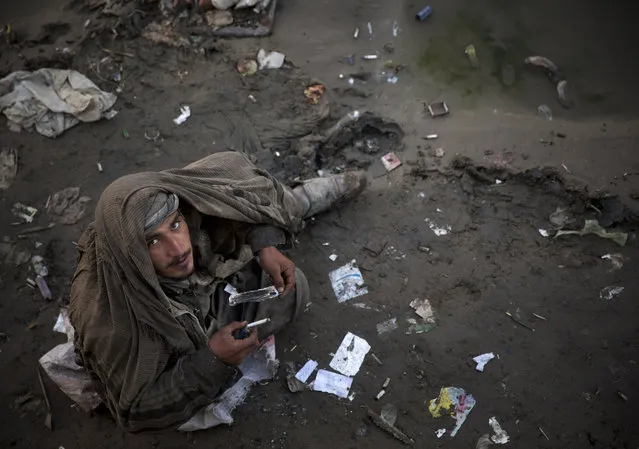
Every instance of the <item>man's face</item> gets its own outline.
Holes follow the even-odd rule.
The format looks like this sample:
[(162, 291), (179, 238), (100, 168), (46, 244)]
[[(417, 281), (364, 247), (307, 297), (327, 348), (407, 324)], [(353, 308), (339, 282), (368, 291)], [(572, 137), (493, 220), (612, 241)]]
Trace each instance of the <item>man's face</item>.
[(154, 230), (146, 234), (146, 239), (150, 256), (157, 274), (162, 277), (180, 279), (186, 278), (194, 272), (194, 263), (189, 230), (187, 225), (179, 211), (176, 211), (168, 217)]

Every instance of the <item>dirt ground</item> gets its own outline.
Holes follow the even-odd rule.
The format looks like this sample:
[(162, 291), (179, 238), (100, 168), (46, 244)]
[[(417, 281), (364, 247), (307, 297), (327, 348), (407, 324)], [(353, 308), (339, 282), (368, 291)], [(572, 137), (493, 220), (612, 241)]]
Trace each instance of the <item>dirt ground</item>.
[[(80, 0), (30, 1), (0, 4), (0, 21), (10, 23), (16, 40), (0, 42), (0, 78), (14, 71), (54, 66), (79, 70), (107, 91), (120, 90), (115, 119), (79, 125), (53, 140), (34, 133), (13, 133), (0, 123), (0, 147), (16, 147), (20, 160), (17, 180), (0, 193), (0, 234), (10, 243), (46, 258), (54, 301), (46, 302), (25, 284), (29, 265), (1, 264), (0, 365), (0, 446), (5, 447), (111, 448), (116, 447), (398, 447), (402, 444), (372, 424), (361, 407), (394, 403), (399, 411), (397, 425), (421, 447), (474, 448), (494, 415), (512, 439), (506, 446), (526, 448), (639, 448), (633, 409), (639, 398), (639, 305), (632, 299), (638, 290), (637, 202), (639, 187), (637, 82), (639, 69), (632, 56), (637, 33), (630, 1), (591, 6), (575, 0), (556, 2), (433, 0), (434, 13), (423, 23), (413, 17), (423, 5), (412, 1), (392, 2), (279, 0), (273, 36), (256, 39), (204, 39), (194, 51), (169, 48), (139, 38), (139, 29), (157, 15), (152, 6), (140, 7), (140, 23), (125, 19), (116, 27), (118, 34), (97, 27), (114, 21), (87, 8)], [(41, 209), (34, 226), (49, 223), (43, 208), (51, 192), (75, 185), (95, 203), (105, 186), (125, 173), (181, 166), (226, 147), (247, 152), (284, 180), (310, 172), (297, 155), (296, 141), (277, 140), (301, 117), (309, 120), (300, 136), (311, 131), (318, 109), (306, 103), (302, 92), (310, 77), (326, 83), (333, 103), (329, 122), (352, 110), (369, 110), (401, 125), (406, 135), (393, 145), (404, 165), (387, 175), (377, 158), (349, 148), (320, 161), (325, 171), (342, 164), (367, 167), (372, 185), (359, 200), (310, 222), (290, 255), (306, 274), (312, 289), (312, 303), (295, 325), (275, 338), (281, 367), (275, 381), (255, 387), (235, 416), (234, 425), (191, 434), (131, 435), (120, 430), (106, 412), (85, 415), (45, 377), (53, 412), (53, 432), (44, 427), (46, 409), (36, 373), (38, 358), (64, 339), (51, 331), (60, 307), (65, 304), (75, 260), (74, 242), (92, 218), (92, 212), (76, 224), (17, 238), (27, 225), (12, 226), (11, 206), (18, 201)], [(381, 365), (369, 355), (353, 383), (354, 401), (310, 391), (291, 394), (286, 386), (287, 363), (299, 368), (310, 357), (325, 368), (348, 330), (368, 340)], [(436, 438), (436, 429), (453, 427), (453, 418), (432, 418), (427, 404), (445, 386), (462, 387), (478, 401), (456, 438)], [(542, 237), (538, 229), (553, 230), (549, 217), (559, 208), (565, 209), (571, 230), (580, 228), (585, 219), (597, 219), (608, 228), (629, 233), (626, 246), (594, 236)], [(327, 273), (354, 258), (358, 262), (370, 293), (349, 303), (337, 303)], [(285, 68), (244, 79), (236, 73), (235, 62), (261, 48), (277, 49), (288, 56)], [(560, 107), (553, 87), (543, 72), (522, 64), (533, 53), (548, 56), (563, 67), (575, 108)], [(418, 318), (408, 304), (417, 297), (431, 300), (438, 325), (428, 333), (406, 335), (408, 318)], [(434, 120), (424, 112), (424, 103), (445, 99), (452, 113)], [(388, 59), (403, 66), (394, 85), (380, 75)], [(477, 373), (471, 357), (491, 351), (500, 356)], [(469, 44), (475, 44), (482, 68), (472, 71), (463, 50)], [(500, 76), (504, 63), (516, 68), (516, 84), (505, 87)], [(380, 337), (376, 324), (396, 317), (400, 328)], [(366, 81), (355, 80), (356, 93), (346, 90), (350, 73), (373, 73)], [(185, 103), (193, 114), (183, 126), (171, 122)], [(613, 300), (599, 298), (605, 286), (625, 287)], [(549, 104), (554, 117), (550, 122), (536, 115), (539, 104)], [(383, 399), (374, 400), (386, 377), (392, 380)], [(605, 254), (619, 254), (624, 266), (615, 268)], [(360, 61), (361, 54), (379, 53), (377, 61)], [(451, 229), (438, 237), (428, 224)], [(535, 332), (508, 319), (507, 310)], [(158, 130), (162, 138), (150, 141), (145, 136)], [(434, 155), (437, 147), (446, 150), (442, 159)], [(427, 141), (422, 138), (435, 132), (440, 138)], [(358, 55), (352, 67), (344, 57)]]

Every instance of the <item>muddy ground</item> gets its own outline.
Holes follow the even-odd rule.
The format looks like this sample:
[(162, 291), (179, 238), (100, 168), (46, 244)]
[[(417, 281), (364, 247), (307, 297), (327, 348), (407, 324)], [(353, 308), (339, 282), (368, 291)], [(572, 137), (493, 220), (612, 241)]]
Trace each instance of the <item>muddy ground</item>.
[[(413, 2), (279, 1), (274, 35), (264, 39), (206, 40), (189, 51), (166, 48), (138, 37), (140, 27), (155, 18), (153, 7), (142, 7), (141, 22), (117, 24), (118, 35), (99, 28), (114, 23), (78, 3), (34, 1), (0, 5), (0, 20), (11, 24), (17, 40), (0, 43), (0, 75), (52, 65), (80, 70), (106, 90), (120, 89), (116, 119), (80, 125), (53, 139), (0, 127), (0, 146), (18, 148), (20, 159), (17, 181), (1, 194), (0, 234), (23, 249), (47, 258), (54, 301), (46, 302), (25, 284), (29, 266), (2, 265), (0, 315), (1, 342), (0, 443), (4, 447), (243, 447), (398, 447), (402, 445), (369, 422), (362, 407), (394, 403), (400, 412), (396, 423), (422, 447), (474, 447), (494, 415), (511, 437), (510, 447), (638, 448), (639, 440), (633, 412), (639, 397), (639, 353), (636, 220), (639, 162), (637, 155), (637, 70), (629, 54), (636, 36), (631, 11), (622, 1), (603, 8), (576, 2), (489, 2), (480, 6), (464, 0), (432, 3), (436, 13), (425, 22), (415, 22), (412, 15), (422, 5)], [(247, 152), (285, 180), (342, 164), (368, 167), (372, 185), (360, 199), (309, 224), (291, 255), (312, 284), (312, 303), (296, 325), (276, 337), (281, 367), (276, 381), (254, 388), (232, 426), (192, 434), (130, 435), (118, 429), (106, 412), (86, 416), (45, 378), (53, 410), (53, 432), (44, 427), (45, 407), (36, 372), (37, 358), (64, 339), (51, 331), (60, 306), (65, 304), (75, 259), (74, 242), (92, 218), (90, 213), (77, 224), (17, 238), (26, 225), (12, 226), (11, 206), (17, 201), (43, 209), (50, 193), (73, 185), (96, 201), (104, 187), (122, 174), (180, 166), (228, 147)], [(298, 118), (322, 115), (301, 94), (310, 77), (319, 79), (331, 88), (331, 122), (352, 109), (369, 110), (400, 124), (406, 135), (394, 146), (405, 165), (386, 176), (377, 157), (344, 148), (321, 166), (306, 166), (296, 156), (296, 140), (276, 140)], [(347, 330), (367, 339), (382, 365), (369, 356), (354, 380), (352, 402), (317, 392), (289, 393), (285, 383), (287, 361), (299, 367), (310, 357), (325, 368)], [(432, 419), (426, 407), (442, 386), (460, 386), (478, 401), (456, 438), (434, 436), (438, 428), (452, 428), (452, 418)], [(626, 247), (596, 236), (544, 238), (538, 229), (553, 230), (549, 217), (558, 207), (566, 210), (570, 228), (579, 228), (586, 219), (597, 219), (629, 235)], [(337, 304), (327, 272), (353, 259), (357, 260), (371, 293), (349, 303)], [(553, 87), (544, 74), (520, 64), (530, 52), (547, 55), (563, 66), (576, 107), (567, 111), (557, 103)], [(234, 62), (262, 47), (283, 51), (290, 62), (284, 69), (241, 80)], [(416, 318), (408, 303), (416, 298), (428, 298), (434, 306), (438, 326), (426, 334), (407, 335), (407, 318)], [(386, 58), (404, 66), (395, 85), (370, 79), (356, 83), (360, 97), (343, 92), (349, 72), (381, 73)], [(423, 102), (446, 99), (452, 114), (436, 121), (424, 114)], [(475, 371), (472, 356), (492, 351), (500, 355), (481, 373)], [(470, 71), (462, 48), (474, 42), (483, 66)], [(516, 67), (516, 84), (510, 88), (501, 83), (500, 68), (504, 62)], [(383, 56), (376, 62), (343, 63), (345, 55), (376, 52)], [(193, 116), (180, 128), (171, 122), (183, 104), (191, 105)], [(395, 317), (400, 328), (384, 336), (377, 335), (376, 324)], [(600, 299), (600, 290), (611, 285), (626, 288), (611, 300)], [(547, 103), (555, 113), (552, 122), (537, 116), (537, 105)], [(617, 269), (601, 255), (620, 253), (623, 266)], [(381, 401), (373, 399), (388, 376), (392, 383)], [(427, 223), (450, 228), (448, 235), (436, 236)], [(508, 310), (534, 331), (515, 323), (505, 315)], [(46, 213), (38, 214), (35, 225), (48, 224)], [(439, 139), (425, 142), (423, 135), (438, 133)], [(351, 39), (355, 27), (360, 27), (360, 39)], [(445, 149), (443, 158), (435, 157), (435, 148)], [(161, 139), (144, 138), (158, 130)], [(604, 194), (618, 195), (612, 200), (601, 200)], [(381, 47), (393, 43), (392, 55)], [(119, 70), (124, 81), (112, 81)], [(400, 32), (391, 35), (395, 20)]]

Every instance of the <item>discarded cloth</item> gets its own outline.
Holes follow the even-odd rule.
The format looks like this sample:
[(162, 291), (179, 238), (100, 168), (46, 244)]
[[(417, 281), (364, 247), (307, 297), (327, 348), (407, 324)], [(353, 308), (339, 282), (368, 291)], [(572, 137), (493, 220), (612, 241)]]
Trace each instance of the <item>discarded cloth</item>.
[(67, 335), (67, 342), (56, 346), (40, 358), (39, 363), (55, 384), (85, 411), (94, 410), (102, 401), (95, 389), (93, 383), (83, 367), (79, 366), (75, 360), (74, 337), (74, 329), (70, 323), (68, 314), (66, 310), (62, 310), (55, 325), (53, 330)]
[(79, 187), (68, 187), (53, 194), (48, 202), (47, 211), (55, 222), (63, 224), (73, 224), (83, 218), (86, 212), (86, 204), (90, 201), (90, 197), (86, 196), (80, 196), (80, 191)]
[(18, 132), (21, 128), (31, 131), (35, 128), (38, 133), (48, 137), (56, 137), (66, 130), (81, 122), (93, 122), (105, 118), (112, 118), (118, 112), (111, 110), (117, 99), (116, 95), (101, 90), (85, 76), (76, 71), (44, 68), (33, 72), (20, 71), (15, 72), (0, 80), (0, 111), (4, 113), (8, 120), (9, 128)]

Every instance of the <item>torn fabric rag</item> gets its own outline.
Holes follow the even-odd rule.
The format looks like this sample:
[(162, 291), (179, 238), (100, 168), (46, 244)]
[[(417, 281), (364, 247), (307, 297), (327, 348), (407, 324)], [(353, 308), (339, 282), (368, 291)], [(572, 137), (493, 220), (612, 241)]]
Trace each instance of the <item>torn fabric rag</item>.
[(118, 97), (114, 94), (102, 91), (88, 78), (76, 71), (44, 68), (33, 72), (20, 71), (14, 72), (0, 80), (0, 110), (7, 117), (9, 128), (16, 132), (22, 128), (29, 131), (35, 129), (38, 133), (48, 137), (56, 137), (66, 130), (81, 122), (92, 122), (115, 116), (116, 112), (111, 110)]

